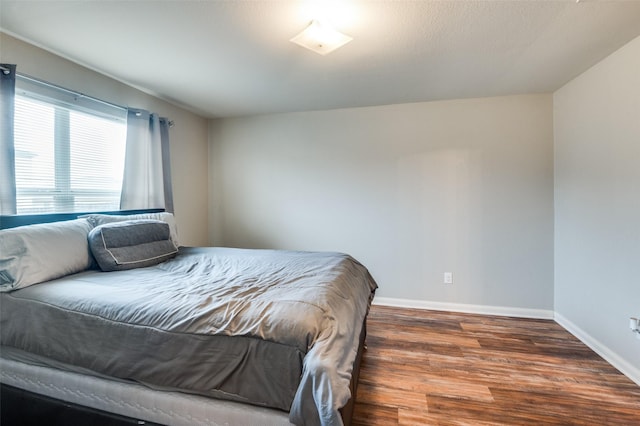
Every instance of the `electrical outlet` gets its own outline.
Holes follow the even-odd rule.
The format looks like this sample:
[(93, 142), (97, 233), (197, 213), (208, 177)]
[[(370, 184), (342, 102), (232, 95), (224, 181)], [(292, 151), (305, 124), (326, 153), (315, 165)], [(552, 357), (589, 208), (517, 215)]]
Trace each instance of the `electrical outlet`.
[(444, 283), (447, 284), (451, 284), (453, 283), (453, 279), (452, 272), (445, 272), (444, 275)]
[(631, 316), (629, 326), (632, 331), (635, 334), (636, 338), (640, 339), (640, 318), (632, 317)]

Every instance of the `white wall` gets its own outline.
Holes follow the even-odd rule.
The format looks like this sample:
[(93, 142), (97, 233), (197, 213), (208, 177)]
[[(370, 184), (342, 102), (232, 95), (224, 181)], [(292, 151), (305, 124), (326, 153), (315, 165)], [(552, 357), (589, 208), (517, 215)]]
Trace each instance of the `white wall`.
[(640, 38), (637, 38), (559, 90), (554, 95), (555, 173), (555, 309), (562, 322), (640, 384), (640, 340), (634, 338), (628, 327), (629, 316), (640, 316)]
[(19, 72), (116, 104), (146, 109), (168, 117), (176, 123), (170, 131), (171, 145), (171, 159), (175, 212), (181, 244), (192, 245), (208, 245), (208, 123), (206, 119), (83, 67), (0, 32), (0, 62), (17, 64)]
[[(345, 251), (366, 264), (380, 284), (379, 297), (548, 310), (553, 310), (553, 152), (552, 99), (549, 94), (435, 102), (212, 120), (210, 126), (211, 150), (211, 221), (212, 241), (215, 245)], [(442, 283), (445, 270), (454, 272), (454, 284), (447, 286)]]

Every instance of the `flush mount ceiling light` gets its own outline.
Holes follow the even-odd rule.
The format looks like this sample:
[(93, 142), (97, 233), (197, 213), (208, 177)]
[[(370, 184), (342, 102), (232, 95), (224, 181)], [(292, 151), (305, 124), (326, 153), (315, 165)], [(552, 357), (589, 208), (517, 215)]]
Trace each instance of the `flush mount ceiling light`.
[(292, 42), (322, 55), (328, 54), (352, 40), (353, 38), (339, 32), (325, 23), (314, 19), (309, 26), (299, 34), (290, 40)]

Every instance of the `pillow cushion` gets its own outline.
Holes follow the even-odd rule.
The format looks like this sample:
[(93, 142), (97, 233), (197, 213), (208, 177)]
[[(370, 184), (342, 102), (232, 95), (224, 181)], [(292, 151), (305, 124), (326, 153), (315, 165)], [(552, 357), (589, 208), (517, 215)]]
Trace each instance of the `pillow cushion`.
[(176, 223), (174, 215), (172, 213), (164, 212), (160, 212), (156, 213), (146, 213), (130, 215), (117, 215), (95, 214), (90, 214), (82, 216), (82, 217), (87, 219), (94, 227), (109, 223), (134, 220), (156, 220), (163, 221), (169, 224), (171, 235), (171, 239), (176, 247), (179, 247), (178, 237)]
[(169, 224), (163, 221), (151, 220), (133, 220), (108, 223), (95, 228), (88, 234), (89, 246), (101, 270), (106, 271), (124, 270), (150, 266), (161, 263), (175, 256), (178, 250), (170, 237), (170, 229)]
[(87, 242), (87, 238), (92, 226), (85, 218), (75, 220), (29, 225), (4, 230), (0, 230), (0, 291), (14, 290), (88, 269), (92, 264), (92, 257)]

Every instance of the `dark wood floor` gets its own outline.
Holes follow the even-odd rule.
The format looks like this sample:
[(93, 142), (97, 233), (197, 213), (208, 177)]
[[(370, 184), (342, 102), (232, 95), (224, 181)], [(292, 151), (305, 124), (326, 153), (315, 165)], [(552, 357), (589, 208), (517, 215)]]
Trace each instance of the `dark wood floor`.
[(640, 388), (552, 320), (523, 319), (384, 307), (375, 304), (371, 310), (368, 322), (367, 350), (363, 357), (353, 424), (359, 425), (640, 425)]

